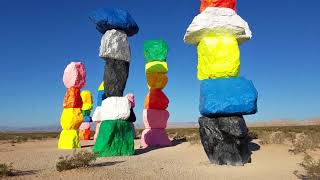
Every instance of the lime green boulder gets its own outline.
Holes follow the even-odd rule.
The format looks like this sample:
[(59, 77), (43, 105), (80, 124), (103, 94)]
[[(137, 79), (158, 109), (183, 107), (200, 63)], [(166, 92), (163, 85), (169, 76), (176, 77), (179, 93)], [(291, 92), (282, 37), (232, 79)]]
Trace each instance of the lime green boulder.
[(168, 66), (166, 62), (156, 61), (152, 61), (154, 62), (150, 62), (145, 65), (145, 72), (148, 73), (167, 73), (168, 71)]
[(168, 51), (168, 47), (167, 43), (163, 40), (149, 40), (144, 42), (144, 55), (146, 62), (147, 63), (155, 61), (159, 61), (166, 62), (167, 55)]
[(133, 130), (132, 125), (130, 122), (122, 120), (115, 120), (111, 121), (107, 120), (102, 122), (100, 128), (99, 134), (93, 149), (93, 152), (99, 157), (122, 156), (126, 156), (133, 155), (134, 153), (134, 134)]

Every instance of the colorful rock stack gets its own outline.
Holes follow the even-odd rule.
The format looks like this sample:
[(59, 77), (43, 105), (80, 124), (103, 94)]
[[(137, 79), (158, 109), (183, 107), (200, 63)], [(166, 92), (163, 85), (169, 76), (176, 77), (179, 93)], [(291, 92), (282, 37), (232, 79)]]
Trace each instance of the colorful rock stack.
[(63, 79), (64, 84), (67, 89), (64, 99), (63, 107), (64, 107), (61, 117), (61, 123), (62, 131), (59, 138), (58, 147), (60, 149), (67, 149), (80, 148), (80, 142), (77, 130), (78, 130), (80, 126), (83, 121), (83, 117), (81, 109), (83, 104), (80, 93), (80, 89), (84, 87), (85, 83), (86, 73), (84, 65), (80, 62), (71, 62), (66, 68), (64, 72)]
[(90, 136), (91, 132), (90, 125), (92, 121), (92, 119), (90, 115), (92, 110), (93, 106), (92, 96), (90, 91), (85, 90), (81, 92), (81, 96), (83, 104), (82, 107), (83, 121), (79, 128), (79, 134), (80, 140), (90, 140)]
[(241, 17), (236, 14), (236, 0), (201, 0), (200, 14), (194, 18), (185, 35), (184, 39), (185, 43), (196, 45), (198, 50), (198, 79), (201, 80), (200, 97), (200, 104), (199, 109), (202, 116), (199, 118), (201, 142), (208, 157), (211, 162), (220, 165), (243, 165), (251, 160), (251, 153), (248, 147), (249, 143), (248, 130), (243, 115), (255, 114), (257, 111), (257, 92), (252, 82), (239, 76), (240, 66), (240, 57), (239, 44), (243, 43), (247, 40), (251, 39), (251, 32), (247, 23)]
[[(103, 100), (107, 98), (106, 97), (104, 91), (104, 82), (102, 82), (99, 87), (98, 90), (97, 104), (97, 108), (100, 108)], [(92, 118), (95, 123), (96, 121), (96, 125), (94, 137), (94, 141), (96, 141), (97, 138), (99, 133), (101, 123), (101, 119), (97, 119), (99, 118), (98, 115), (99, 110), (95, 111), (96, 112), (98, 113), (95, 113), (93, 114), (93, 118)]]
[(105, 61), (104, 82), (104, 92), (106, 99), (102, 101), (101, 107), (96, 108), (94, 115), (94, 120), (101, 120), (100, 130), (94, 146), (93, 151), (98, 157), (121, 156), (130, 155), (134, 154), (134, 132), (132, 124), (132, 121), (135, 121), (135, 117), (132, 104), (127, 97), (123, 97), (123, 93), (125, 88), (129, 72), (131, 53), (130, 46), (128, 40), (128, 36), (132, 36), (138, 33), (139, 29), (136, 23), (129, 13), (126, 11), (118, 9), (100, 9), (90, 14), (89, 18), (94, 22), (98, 31), (104, 34), (101, 40), (100, 51), (99, 56)]
[(168, 81), (167, 73), (168, 71), (168, 66), (166, 61), (167, 57), (168, 50), (168, 46), (166, 42), (162, 40), (152, 40), (144, 42), (144, 56), (146, 61), (146, 65), (145, 69), (147, 80), (148, 86), (150, 91), (145, 99), (143, 114), (143, 121), (146, 129), (142, 132), (141, 139), (141, 145), (143, 148), (152, 147), (162, 147), (171, 146), (171, 142), (166, 133), (165, 129), (167, 126), (167, 122), (169, 118), (169, 113), (166, 109), (168, 108), (169, 100), (162, 90), (166, 85)]

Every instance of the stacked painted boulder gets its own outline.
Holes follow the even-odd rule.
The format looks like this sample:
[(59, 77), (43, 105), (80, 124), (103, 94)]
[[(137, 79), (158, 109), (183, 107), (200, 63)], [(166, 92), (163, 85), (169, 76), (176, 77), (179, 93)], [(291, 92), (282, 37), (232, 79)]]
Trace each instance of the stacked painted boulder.
[(81, 92), (82, 103), (83, 101), (82, 109), (83, 121), (79, 128), (79, 134), (80, 140), (90, 140), (90, 136), (91, 132), (90, 125), (92, 121), (92, 119), (90, 115), (92, 110), (93, 106), (92, 96), (90, 91), (85, 90)]
[(89, 18), (93, 21), (98, 31), (103, 34), (101, 41), (99, 56), (105, 61), (104, 72), (104, 93), (106, 98), (102, 101), (101, 106), (96, 108), (93, 120), (97, 120), (101, 121), (99, 132), (93, 151), (99, 157), (132, 155), (134, 152), (134, 132), (132, 124), (136, 119), (134, 113), (132, 104), (128, 97), (123, 97), (123, 93), (125, 88), (129, 72), (131, 53), (128, 37), (138, 33), (139, 29), (136, 23), (129, 13), (126, 11), (118, 9), (98, 9), (90, 14)]
[(85, 83), (86, 73), (84, 65), (80, 62), (71, 62), (66, 68), (64, 72), (63, 79), (64, 84), (67, 89), (64, 99), (63, 107), (64, 107), (61, 117), (60, 124), (61, 122), (62, 131), (59, 138), (58, 147), (60, 149), (67, 149), (80, 148), (80, 142), (77, 130), (78, 130), (80, 126), (83, 121), (83, 117), (81, 109), (83, 104), (80, 93), (80, 89), (84, 87)]
[[(97, 106), (98, 109), (100, 108), (103, 100), (107, 98), (106, 97), (104, 91), (104, 82), (102, 82), (99, 87), (98, 89)], [(97, 113), (100, 111), (98, 110), (96, 111), (94, 112), (97, 112), (93, 114), (93, 118), (92, 118), (95, 123), (96, 121), (96, 125), (94, 137), (94, 141), (96, 141), (97, 138), (99, 133), (101, 123), (101, 119), (97, 119), (99, 118)]]
[(168, 81), (167, 73), (168, 71), (168, 66), (166, 61), (167, 57), (168, 50), (168, 46), (166, 42), (162, 40), (152, 40), (144, 42), (144, 55), (146, 62), (145, 70), (147, 79), (147, 83), (149, 88), (149, 92), (145, 100), (143, 114), (143, 120), (145, 129), (142, 133), (141, 138), (141, 145), (143, 148), (152, 147), (162, 147), (171, 146), (171, 142), (166, 133), (165, 129), (167, 126), (167, 122), (169, 118), (169, 113), (167, 110), (169, 102), (168, 97), (164, 94), (162, 90), (166, 85)]
[(201, 142), (208, 157), (211, 162), (220, 165), (242, 165), (251, 161), (251, 153), (248, 146), (250, 140), (248, 136), (248, 130), (243, 115), (255, 114), (257, 111), (257, 102), (258, 94), (252, 82), (239, 76), (240, 66), (240, 56), (239, 45), (250, 39), (252, 35), (248, 25), (241, 17), (236, 14), (236, 0), (201, 0), (200, 14), (196, 16), (187, 30), (184, 39), (185, 43), (196, 45), (198, 50), (198, 79), (201, 80), (200, 97), (200, 104), (199, 109), (202, 116), (199, 118)]

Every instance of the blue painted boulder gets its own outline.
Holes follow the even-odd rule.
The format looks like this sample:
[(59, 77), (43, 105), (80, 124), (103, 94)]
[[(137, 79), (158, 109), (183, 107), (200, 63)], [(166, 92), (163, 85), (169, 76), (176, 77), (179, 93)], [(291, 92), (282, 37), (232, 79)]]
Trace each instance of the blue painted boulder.
[(257, 111), (257, 103), (258, 93), (253, 84), (253, 82), (241, 77), (239, 78), (225, 78), (213, 79), (205, 80), (201, 82), (200, 95), (200, 104), (199, 109), (202, 116), (209, 117), (227, 116), (240, 115), (244, 115), (255, 114)]
[(83, 122), (92, 122), (92, 118), (89, 116), (84, 116)]
[(98, 91), (97, 106), (101, 106), (103, 100), (106, 99), (106, 94), (105, 96), (104, 90), (100, 90)]
[(105, 34), (105, 32), (112, 29), (123, 30), (128, 36), (132, 36), (138, 33), (139, 29), (138, 25), (136, 23), (132, 17), (127, 11), (119, 9), (113, 9), (101, 8), (89, 14), (89, 18), (95, 25), (96, 23), (96, 28), (100, 33)]

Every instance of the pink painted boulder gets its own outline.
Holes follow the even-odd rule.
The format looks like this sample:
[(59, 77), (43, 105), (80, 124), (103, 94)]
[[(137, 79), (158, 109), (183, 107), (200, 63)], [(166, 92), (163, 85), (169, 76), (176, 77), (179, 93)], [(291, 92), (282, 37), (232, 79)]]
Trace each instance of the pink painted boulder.
[(64, 72), (63, 79), (64, 85), (68, 88), (74, 87), (82, 89), (85, 85), (86, 73), (84, 64), (83, 64), (80, 62), (71, 62), (66, 68)]
[(166, 110), (147, 109), (144, 109), (143, 112), (143, 120), (145, 127), (145, 129), (165, 129), (167, 126), (167, 122), (169, 118), (170, 113)]
[(95, 142), (97, 138), (98, 137), (101, 123), (101, 121), (97, 122), (95, 130), (94, 139)]
[(171, 146), (172, 144), (166, 133), (165, 129), (146, 129), (142, 132), (141, 139), (141, 144), (142, 148), (153, 147), (164, 147)]
[(126, 96), (128, 99), (131, 105), (131, 108), (134, 108), (135, 106), (135, 99), (133, 94), (131, 93), (127, 94)]
[(79, 129), (81, 130), (85, 130), (90, 129), (90, 123), (88, 122), (84, 122), (80, 125)]

